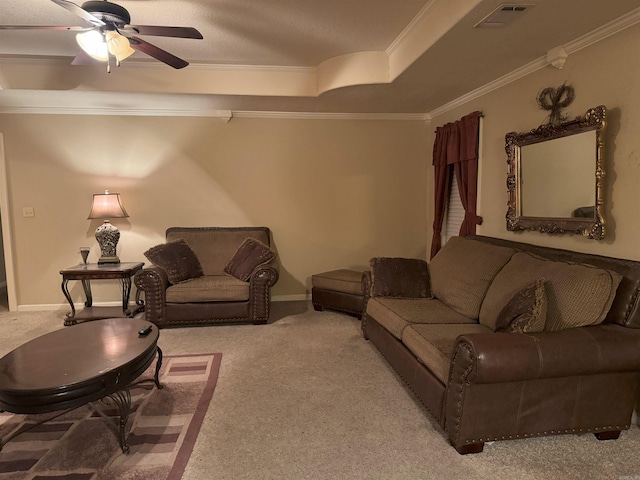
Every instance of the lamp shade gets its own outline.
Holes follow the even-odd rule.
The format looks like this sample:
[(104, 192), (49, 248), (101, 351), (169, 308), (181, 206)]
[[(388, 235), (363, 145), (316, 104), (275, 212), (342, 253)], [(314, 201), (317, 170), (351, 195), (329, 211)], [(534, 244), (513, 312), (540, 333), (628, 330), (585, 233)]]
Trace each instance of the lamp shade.
[(116, 57), (119, 62), (131, 56), (135, 51), (130, 45), (129, 39), (115, 31), (109, 31), (104, 34), (96, 30), (89, 30), (89, 31), (77, 34), (75, 39), (79, 45), (88, 55), (97, 60), (107, 62), (110, 54)]
[(114, 31), (108, 31), (105, 36), (109, 53), (115, 56), (118, 62), (120, 62), (125, 59), (132, 55), (135, 51), (130, 45), (129, 40), (125, 37)]
[(108, 61), (108, 50), (107, 45), (103, 36), (101, 33), (95, 30), (89, 30), (89, 31), (82, 33), (76, 35), (76, 40), (79, 45), (88, 55), (97, 60), (102, 61)]
[(119, 193), (110, 193), (106, 189), (104, 194), (94, 194), (91, 210), (88, 219), (99, 219), (122, 218), (129, 217), (121, 203)]

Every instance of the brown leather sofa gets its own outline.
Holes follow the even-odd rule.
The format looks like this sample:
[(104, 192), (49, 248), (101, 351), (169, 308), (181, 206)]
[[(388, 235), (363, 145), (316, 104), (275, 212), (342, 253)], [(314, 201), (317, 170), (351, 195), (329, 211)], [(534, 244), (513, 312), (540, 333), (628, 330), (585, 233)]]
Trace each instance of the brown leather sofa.
[(241, 244), (248, 238), (254, 239), (269, 247), (271, 243), (271, 233), (267, 227), (171, 227), (166, 232), (167, 243), (184, 240), (195, 254), (202, 268), (201, 276), (187, 281), (172, 284), (164, 268), (157, 266), (146, 267), (135, 275), (134, 280), (139, 292), (144, 292), (145, 319), (161, 327), (240, 323), (266, 324), (269, 317), (271, 287), (278, 281), (278, 268), (275, 260), (257, 266), (244, 281), (227, 274), (225, 268)]
[[(622, 430), (628, 429), (638, 397), (640, 377), (640, 262), (587, 254), (480, 236), (470, 236), (463, 239), (474, 248), (458, 249), (456, 257), (461, 265), (438, 265), (437, 256), (418, 270), (415, 264), (403, 264), (407, 259), (388, 259), (386, 267), (393, 266), (396, 272), (385, 272), (383, 262), (362, 278), (366, 304), (362, 324), (364, 336), (374, 344), (442, 427), (453, 447), (461, 454), (482, 452), (485, 442), (550, 435), (592, 433), (600, 440), (618, 438)], [(535, 274), (529, 269), (512, 270), (511, 278), (499, 280), (509, 269), (509, 263), (523, 256), (523, 252), (533, 255), (530, 261), (541, 263), (548, 259), (547, 279), (553, 277), (554, 268), (584, 268), (573, 264), (584, 264), (615, 272), (611, 297), (601, 314), (604, 319), (601, 323), (569, 328), (547, 328), (551, 312), (564, 300), (553, 282), (544, 284), (549, 304), (545, 329), (539, 332), (501, 333), (480, 322), (490, 297), (500, 298), (495, 286), (521, 282)], [(488, 259), (494, 264), (481, 277), (486, 284), (479, 308), (479, 318), (470, 318), (440, 300), (439, 295), (454, 305), (467, 287), (455, 277), (466, 275)], [(590, 303), (596, 295), (585, 286), (583, 294), (571, 307), (591, 315), (595, 309)], [(443, 280), (457, 286), (455, 292), (432, 292), (442, 280), (443, 270), (447, 277)], [(416, 283), (426, 283), (427, 295), (422, 295), (418, 289), (405, 290)], [(577, 278), (570, 278), (563, 288), (583, 288)], [(474, 258), (472, 251), (483, 252), (484, 259)], [(394, 290), (393, 281), (400, 281), (404, 286)], [(436, 266), (441, 270), (435, 276), (431, 269)]]

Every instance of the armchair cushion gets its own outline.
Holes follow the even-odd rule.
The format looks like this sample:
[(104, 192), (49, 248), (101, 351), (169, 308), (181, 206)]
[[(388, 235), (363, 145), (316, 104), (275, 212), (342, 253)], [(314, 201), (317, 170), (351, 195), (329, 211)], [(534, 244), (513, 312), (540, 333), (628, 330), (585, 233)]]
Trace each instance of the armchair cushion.
[(200, 263), (194, 252), (184, 240), (176, 240), (178, 241), (169, 242), (155, 246), (144, 252), (145, 257), (153, 264), (163, 269), (167, 274), (169, 281), (173, 284), (177, 284), (203, 275), (203, 271)]
[(250, 297), (249, 285), (248, 283), (226, 275), (207, 275), (197, 278), (171, 286), (166, 291), (166, 303), (193, 303), (214, 302), (237, 301), (247, 301)]
[(547, 307), (547, 299), (545, 291), (544, 281), (542, 279), (525, 287), (514, 295), (514, 297), (507, 303), (498, 316), (496, 327), (496, 332), (521, 333), (543, 332), (546, 323)]
[(419, 259), (401, 258), (375, 257), (370, 260), (370, 264), (372, 271), (372, 295), (377, 296), (397, 298), (432, 298), (430, 288), (427, 262)]
[(248, 281), (254, 269), (258, 266), (270, 262), (277, 254), (263, 243), (253, 238), (248, 237), (244, 240), (228, 263), (224, 268), (224, 272), (243, 281)]

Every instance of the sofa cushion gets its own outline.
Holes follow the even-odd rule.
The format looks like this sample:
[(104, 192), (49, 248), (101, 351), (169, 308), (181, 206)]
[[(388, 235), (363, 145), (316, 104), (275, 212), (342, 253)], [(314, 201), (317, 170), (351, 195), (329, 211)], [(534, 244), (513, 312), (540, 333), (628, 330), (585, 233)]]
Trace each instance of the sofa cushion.
[(432, 294), (458, 312), (470, 318), (477, 319), (479, 314), (482, 302), (491, 282), (500, 269), (509, 261), (515, 250), (461, 237), (452, 237), (429, 263), (429, 270)]
[(224, 272), (243, 281), (248, 281), (254, 269), (258, 266), (270, 262), (277, 254), (266, 245), (259, 241), (249, 237), (244, 240), (225, 267)]
[(165, 271), (170, 282), (175, 284), (199, 277), (203, 275), (203, 271), (198, 258), (188, 244), (183, 239), (178, 240), (155, 246), (144, 252), (144, 256), (153, 264), (161, 268)]
[(498, 316), (496, 323), (496, 332), (519, 333), (526, 333), (543, 332), (546, 323), (547, 305), (544, 280), (539, 280), (525, 287), (514, 295), (511, 300), (507, 303)]
[(372, 296), (378, 296), (404, 298), (431, 298), (431, 293), (429, 283), (428, 267), (426, 262), (420, 259), (402, 258), (374, 257), (370, 261), (372, 276)]
[(416, 357), (422, 363), (444, 384), (448, 384), (449, 369), (454, 348), (457, 337), (464, 334), (485, 333), (491, 333), (490, 329), (477, 323), (471, 324), (416, 324), (405, 328), (402, 337), (402, 342)]
[(509, 262), (496, 277), (488, 291), (480, 313), (480, 323), (494, 330), (498, 315), (506, 303), (521, 289), (539, 279), (544, 279), (547, 298), (547, 319), (544, 331), (556, 331), (568, 328), (598, 324), (603, 321), (613, 301), (621, 276), (615, 272), (586, 265), (552, 261), (526, 253), (520, 252), (515, 254)]
[(193, 303), (219, 301), (247, 301), (249, 298), (249, 285), (248, 283), (227, 275), (208, 275), (177, 284), (168, 287), (166, 291), (166, 303)]
[(367, 304), (367, 314), (373, 318), (387, 330), (398, 339), (402, 339), (403, 332), (406, 326), (413, 324), (429, 323), (438, 324), (449, 323), (474, 324), (478, 321), (464, 316), (455, 311), (437, 299), (401, 299), (385, 297), (371, 297)]

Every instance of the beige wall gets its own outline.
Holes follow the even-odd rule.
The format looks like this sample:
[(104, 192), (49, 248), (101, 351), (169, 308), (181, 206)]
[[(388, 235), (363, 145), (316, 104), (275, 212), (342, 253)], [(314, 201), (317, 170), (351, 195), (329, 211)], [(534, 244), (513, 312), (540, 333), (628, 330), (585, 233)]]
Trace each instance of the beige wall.
[[(330, 269), (367, 266), (369, 257), (377, 255), (425, 257), (426, 245), (426, 177), (429, 160), (426, 123), (418, 121), (255, 119), (235, 118), (228, 123), (209, 118), (186, 118), (8, 114), (0, 117), (0, 131), (4, 136), (18, 305), (22, 308), (65, 304), (60, 288), (59, 269), (79, 263), (79, 246), (91, 246), (90, 261), (96, 261), (100, 252), (93, 234), (100, 221), (87, 219), (92, 195), (106, 189), (119, 193), (131, 218), (112, 221), (122, 231), (118, 252), (122, 261), (144, 261), (143, 251), (164, 240), (164, 230), (171, 226), (204, 226), (265, 225), (271, 228), (281, 264), (281, 277), (272, 294), (283, 299), (301, 298), (309, 292), (311, 274)], [(118, 284), (101, 282), (94, 285), (94, 298), (97, 303), (118, 300)], [(22, 209), (26, 206), (35, 208), (35, 218), (23, 218)], [(80, 285), (73, 285), (72, 294), (78, 303), (82, 298)]]
[[(479, 196), (479, 213), (484, 219), (484, 224), (477, 229), (479, 234), (574, 250), (640, 260), (640, 217), (638, 213), (640, 178), (640, 60), (637, 47), (640, 43), (640, 26), (637, 25), (570, 55), (562, 71), (549, 66), (433, 119), (430, 129), (429, 151), (432, 147), (434, 127), (457, 119), (475, 110), (484, 112), (482, 141), (483, 155), (480, 167)], [(507, 198), (506, 179), (506, 154), (504, 148), (505, 134), (512, 131), (527, 131), (545, 122), (547, 114), (536, 106), (537, 92), (548, 86), (557, 87), (565, 82), (573, 86), (576, 94), (574, 102), (566, 109), (572, 118), (583, 114), (588, 108), (603, 104), (609, 109), (606, 142), (606, 237), (603, 241), (589, 240), (578, 235), (551, 235), (534, 232), (515, 233), (506, 231), (505, 220)], [(431, 193), (428, 198), (429, 226), (433, 220), (433, 201)], [(428, 177), (428, 191), (433, 192), (433, 172), (430, 166)], [(431, 227), (427, 243), (431, 244)]]

